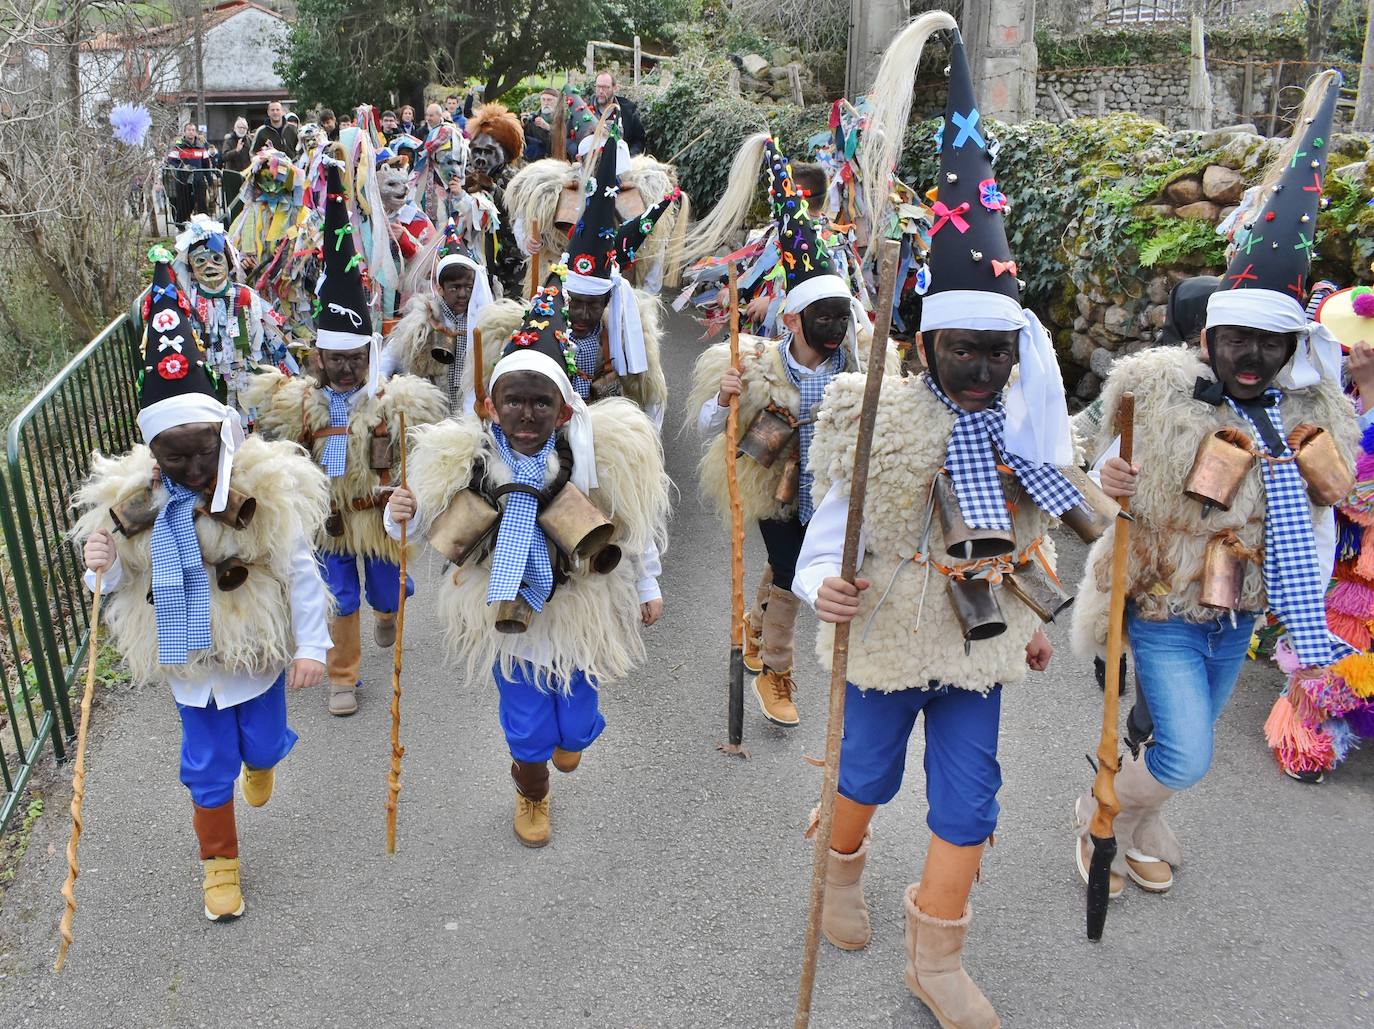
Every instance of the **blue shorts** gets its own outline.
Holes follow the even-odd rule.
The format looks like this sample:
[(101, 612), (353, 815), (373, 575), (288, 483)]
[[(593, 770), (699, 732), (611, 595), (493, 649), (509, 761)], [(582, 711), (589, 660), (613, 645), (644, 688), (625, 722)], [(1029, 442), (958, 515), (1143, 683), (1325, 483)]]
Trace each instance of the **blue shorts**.
[(599, 696), (595, 684), (579, 670), (573, 675), (569, 694), (535, 685), (535, 670), (526, 662), (517, 663), (510, 678), (502, 675), (499, 662), (492, 668), (499, 694), (499, 717), (512, 756), (516, 761), (539, 762), (550, 760), (555, 747), (572, 752), (580, 752), (597, 739), (604, 729), (605, 721), (599, 710)]
[[(336, 614), (347, 617), (360, 609), (358, 558), (352, 554), (316, 551), (316, 560), (336, 605)], [(376, 612), (391, 613), (398, 611), (400, 590), (399, 567), (396, 563), (380, 558), (363, 558), (363, 584), (368, 605)], [(414, 596), (414, 582), (408, 574), (406, 582), (406, 597)]]
[(218, 708), (212, 696), (205, 708), (176, 704), (183, 728), (181, 755), (180, 781), (190, 790), (194, 804), (203, 808), (218, 808), (232, 799), (234, 786), (242, 765), (257, 769), (273, 768), (291, 750), (298, 737), (288, 726), (285, 695), (285, 677), (284, 672), (264, 694), (231, 707)]
[(895, 797), (901, 785), (909, 740), (918, 714), (924, 710), (927, 822), (931, 832), (957, 847), (983, 843), (994, 831), (1000, 809), (996, 797), (1002, 781), (996, 754), (1000, 713), (1001, 685), (984, 694), (948, 686), (892, 692), (862, 691), (851, 683), (847, 687), (838, 792), (855, 803), (881, 806)]

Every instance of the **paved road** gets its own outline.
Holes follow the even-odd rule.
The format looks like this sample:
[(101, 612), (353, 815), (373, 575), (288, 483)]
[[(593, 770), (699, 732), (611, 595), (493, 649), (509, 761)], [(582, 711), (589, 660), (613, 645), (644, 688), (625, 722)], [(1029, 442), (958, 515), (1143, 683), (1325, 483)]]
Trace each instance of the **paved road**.
[[(683, 492), (666, 561), (667, 619), (650, 633), (650, 658), (639, 680), (606, 690), (607, 731), (572, 778), (554, 777), (554, 842), (540, 853), (520, 848), (510, 830), (512, 790), (490, 682), (467, 683), (447, 667), (423, 588), (409, 610), (399, 853), (384, 854), (390, 655), (368, 650), (361, 713), (348, 721), (328, 717), (323, 690), (291, 696), (292, 721), (302, 740), (280, 770), (277, 795), (265, 810), (239, 806), (248, 915), (234, 925), (204, 921), (188, 796), (176, 780), (177, 719), (165, 692), (147, 689), (103, 697), (90, 759), (76, 945), (61, 978), (52, 976), (66, 831), (65, 797), (55, 789), (0, 916), (0, 1026), (152, 1026), (755, 1027), (791, 1025), (811, 858), (799, 835), (821, 777), (802, 757), (823, 752), (823, 681), (814, 662), (802, 662), (803, 727), (789, 734), (765, 724), (751, 701), (746, 714), (747, 762), (722, 755), (728, 574), (724, 532), (693, 494), (696, 440), (674, 434), (696, 345), (692, 326), (679, 322), (667, 357), (676, 398), (667, 445), (670, 468)], [(1305, 787), (1279, 776), (1260, 734), (1278, 679), (1269, 668), (1250, 668), (1224, 717), (1211, 776), (1174, 806), (1173, 821), (1191, 856), (1167, 898), (1133, 892), (1113, 905), (1104, 943), (1083, 939), (1082, 889), (1071, 867), (1070, 798), (1090, 780), (1083, 753), (1094, 748), (1100, 697), (1059, 631), (1053, 671), (1009, 692), (1004, 703), (1002, 825), (976, 896), (968, 964), (1009, 1026), (1374, 1026), (1374, 952), (1370, 876), (1374, 823), (1374, 753), (1360, 753), (1325, 787)], [(878, 816), (866, 884), (876, 937), (864, 954), (823, 949), (813, 1024), (819, 1027), (934, 1026), (902, 984), (902, 889), (917, 877), (926, 839), (918, 753), (902, 796)], [(751, 538), (751, 573), (762, 558)], [(803, 657), (813, 634), (803, 620)]]

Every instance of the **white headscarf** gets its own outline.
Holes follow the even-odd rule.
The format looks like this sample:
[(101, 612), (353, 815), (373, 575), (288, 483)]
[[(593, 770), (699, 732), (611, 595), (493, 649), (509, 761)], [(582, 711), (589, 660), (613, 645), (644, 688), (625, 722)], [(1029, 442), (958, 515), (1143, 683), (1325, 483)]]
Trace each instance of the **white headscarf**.
[(434, 284), (437, 289), (442, 272), (448, 267), (459, 266), (470, 268), (474, 274), (473, 288), (469, 298), (466, 313), (467, 325), (473, 326), (481, 312), (494, 300), (487, 271), (466, 255), (456, 253), (447, 255), (439, 260), (435, 268), (434, 277)]
[(159, 434), (168, 429), (184, 425), (206, 422), (220, 424), (220, 449), (215, 488), (210, 509), (213, 514), (226, 509), (234, 453), (244, 440), (243, 426), (238, 413), (206, 393), (186, 393), (160, 400), (141, 410), (137, 417), (138, 426), (145, 442), (150, 444)]
[(574, 411), (565, 431), (573, 456), (572, 482), (586, 494), (597, 487), (593, 430), (587, 405), (573, 388), (566, 370), (548, 355), (534, 349), (520, 349), (507, 354), (498, 361), (489, 379), (488, 394), (493, 393), (497, 381), (504, 374), (523, 371), (531, 371), (545, 376), (557, 386), (564, 401)]
[(1292, 357), (1275, 379), (1275, 384), (1284, 391), (1312, 387), (1324, 379), (1340, 382), (1342, 363), (1340, 344), (1325, 325), (1309, 320), (1301, 303), (1289, 294), (1267, 289), (1220, 290), (1208, 298), (1206, 328), (1228, 325), (1243, 326), (1274, 332), (1293, 332), (1298, 334), (1297, 346)]

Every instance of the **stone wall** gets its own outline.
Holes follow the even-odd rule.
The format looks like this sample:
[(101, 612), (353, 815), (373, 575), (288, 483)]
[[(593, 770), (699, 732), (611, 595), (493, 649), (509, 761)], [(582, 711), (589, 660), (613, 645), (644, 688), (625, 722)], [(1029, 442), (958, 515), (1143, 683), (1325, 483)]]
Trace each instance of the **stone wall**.
[[(1188, 62), (1085, 69), (1042, 69), (1037, 80), (1037, 118), (1060, 121), (1064, 116), (1055, 103), (1052, 89), (1070, 116), (1096, 116), (1119, 111), (1138, 113), (1173, 128), (1187, 128)], [(1215, 63), (1209, 68), (1213, 94), (1213, 124), (1218, 126), (1250, 122), (1267, 128), (1267, 114), (1275, 86), (1277, 66), (1257, 61), (1252, 68), (1250, 96), (1244, 96), (1245, 65)], [(1280, 125), (1280, 132), (1286, 132), (1286, 125)], [(1291, 77), (1285, 72), (1284, 83)]]

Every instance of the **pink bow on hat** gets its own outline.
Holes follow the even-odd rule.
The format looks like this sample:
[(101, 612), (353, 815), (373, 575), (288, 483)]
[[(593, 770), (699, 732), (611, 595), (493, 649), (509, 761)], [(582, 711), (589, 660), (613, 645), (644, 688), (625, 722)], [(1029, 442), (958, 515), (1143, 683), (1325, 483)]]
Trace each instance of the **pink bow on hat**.
[(970, 210), (970, 204), (966, 201), (952, 209), (946, 206), (942, 201), (937, 200), (932, 203), (932, 211), (938, 216), (930, 230), (932, 237), (947, 223), (953, 223), (954, 227), (962, 234), (968, 231), (969, 223), (961, 216)]

